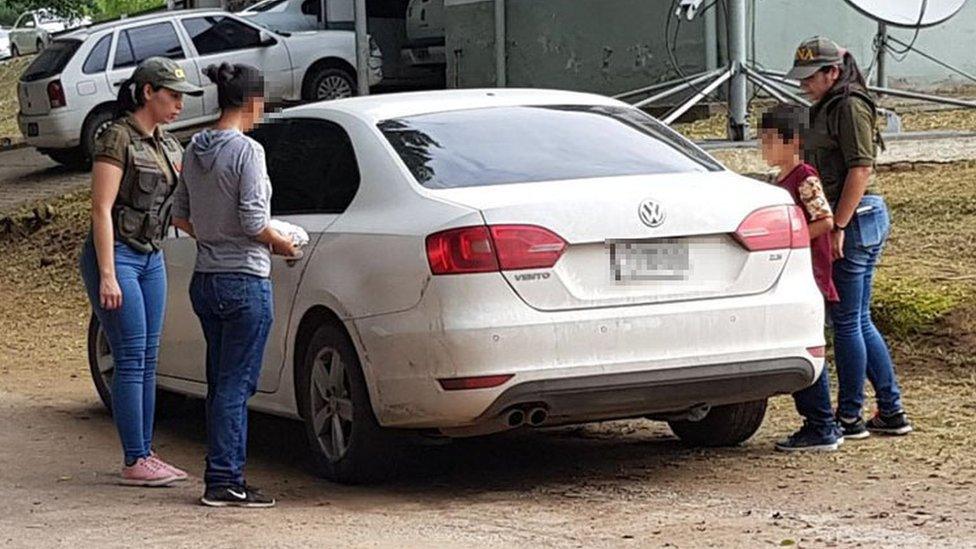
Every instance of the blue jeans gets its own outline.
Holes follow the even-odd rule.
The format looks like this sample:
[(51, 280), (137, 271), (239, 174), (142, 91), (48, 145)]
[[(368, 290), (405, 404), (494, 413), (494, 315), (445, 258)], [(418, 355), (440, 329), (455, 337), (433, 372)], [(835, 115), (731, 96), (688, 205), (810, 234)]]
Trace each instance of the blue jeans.
[(828, 373), (828, 368), (825, 364), (821, 374), (812, 385), (800, 391), (793, 393), (794, 404), (798, 413), (804, 418), (807, 425), (816, 429), (820, 435), (829, 437), (835, 434), (836, 424), (833, 411), (831, 406)]
[(866, 377), (872, 384), (876, 393), (878, 410), (886, 415), (902, 411), (901, 395), (888, 347), (872, 321), (870, 310), (873, 275), (890, 230), (890, 219), (884, 200), (879, 196), (865, 195), (858, 208), (867, 210), (856, 214), (845, 231), (844, 257), (834, 263), (833, 278), (841, 301), (832, 305), (830, 311), (834, 332), (835, 357), (839, 383), (838, 402), (838, 415), (845, 418), (861, 418), (864, 398), (864, 382)]
[(126, 463), (130, 464), (150, 454), (153, 434), (156, 384), (155, 379), (160, 337), (165, 309), (167, 286), (166, 274), (162, 252), (144, 254), (119, 241), (114, 244), (114, 256), (116, 276), (122, 293), (121, 308), (109, 311), (100, 307), (100, 272), (92, 237), (90, 234), (84, 245), (80, 261), (81, 274), (95, 314), (106, 334), (114, 361), (114, 372), (111, 390), (113, 415), (120, 437)]
[(193, 275), (190, 286), (190, 297), (194, 311), (199, 318), (207, 344), (206, 371), (208, 387), (206, 403), (206, 415), (208, 450), (206, 461), (205, 481), (208, 487), (225, 486), (239, 486), (244, 484), (243, 470), (246, 459), (247, 435), (247, 401), (256, 391), (265, 346), (273, 319), (272, 285), (269, 279), (241, 273), (197, 273)]

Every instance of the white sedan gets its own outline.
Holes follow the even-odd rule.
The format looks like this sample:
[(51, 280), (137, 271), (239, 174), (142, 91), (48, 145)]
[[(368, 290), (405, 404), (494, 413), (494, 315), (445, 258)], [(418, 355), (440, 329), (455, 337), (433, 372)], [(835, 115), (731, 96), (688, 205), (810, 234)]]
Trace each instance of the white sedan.
[[(557, 91), (500, 89), (428, 92), (337, 100), (288, 109), (253, 134), (265, 146), (273, 188), (273, 216), (306, 227), (312, 239), (301, 261), (274, 260), (275, 320), (253, 409), (304, 420), (317, 464), (326, 477), (347, 483), (372, 478), (386, 471), (392, 457), (386, 446), (398, 430), (461, 438), (512, 429), (638, 417), (666, 420), (681, 439), (698, 445), (731, 445), (745, 441), (761, 426), (768, 397), (808, 387), (823, 369), (823, 302), (813, 278), (806, 223), (784, 190), (731, 173), (697, 147), (641, 111), (603, 96)], [(205, 342), (186, 293), (195, 260), (195, 242), (184, 234), (164, 243), (170, 291), (158, 370), (160, 388), (198, 397), (205, 396)], [(103, 400), (110, 403), (111, 354), (95, 323), (89, 338), (92, 374)]]

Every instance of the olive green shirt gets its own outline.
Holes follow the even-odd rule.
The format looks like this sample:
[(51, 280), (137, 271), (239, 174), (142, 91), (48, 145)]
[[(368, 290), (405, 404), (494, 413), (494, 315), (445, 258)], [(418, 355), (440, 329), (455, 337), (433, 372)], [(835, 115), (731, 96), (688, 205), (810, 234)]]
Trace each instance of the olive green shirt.
[(126, 166), (128, 147), (133, 140), (142, 140), (152, 146), (150, 147), (160, 168), (167, 178), (167, 183), (171, 188), (175, 183), (176, 177), (171, 168), (166, 161), (162, 141), (167, 135), (158, 125), (152, 135), (145, 135), (130, 115), (120, 119), (112, 124), (97, 138), (93, 148), (92, 156), (94, 160), (110, 163), (124, 170)]
[(815, 166), (820, 174), (825, 194), (831, 204), (836, 205), (840, 198), (848, 172), (852, 167), (873, 167), (876, 159), (876, 110), (865, 98), (855, 93), (845, 97), (829, 96), (812, 108), (811, 130), (804, 144), (806, 161)]

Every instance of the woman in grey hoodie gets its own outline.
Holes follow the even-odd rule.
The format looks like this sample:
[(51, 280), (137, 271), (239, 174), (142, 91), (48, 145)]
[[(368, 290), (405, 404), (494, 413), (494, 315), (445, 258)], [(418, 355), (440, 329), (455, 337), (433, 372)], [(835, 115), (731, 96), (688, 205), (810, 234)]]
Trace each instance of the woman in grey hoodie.
[(173, 225), (197, 239), (197, 259), (189, 290), (193, 308), (200, 321), (207, 344), (207, 383), (206, 417), (208, 445), (205, 476), (206, 490), (200, 502), (209, 506), (271, 507), (276, 500), (245, 484), (243, 472), (246, 457), (247, 411), (246, 403), (256, 390), (265, 346), (273, 319), (272, 289), (270, 279), (271, 253), (292, 257), (298, 254), (291, 240), (269, 227), (271, 188), (262, 145), (245, 135), (262, 117), (264, 111), (263, 80), (259, 71), (251, 66), (225, 64), (208, 67), (204, 72), (217, 86), (221, 116), (214, 128), (196, 134), (186, 150), (181, 178), (174, 196)]

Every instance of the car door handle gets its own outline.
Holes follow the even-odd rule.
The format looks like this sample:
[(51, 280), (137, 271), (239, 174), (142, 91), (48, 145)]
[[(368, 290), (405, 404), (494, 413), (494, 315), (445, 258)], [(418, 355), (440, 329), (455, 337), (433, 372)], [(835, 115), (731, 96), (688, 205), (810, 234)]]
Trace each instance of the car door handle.
[(126, 80), (120, 80), (112, 83), (114, 87), (120, 87), (124, 82), (125, 84)]

